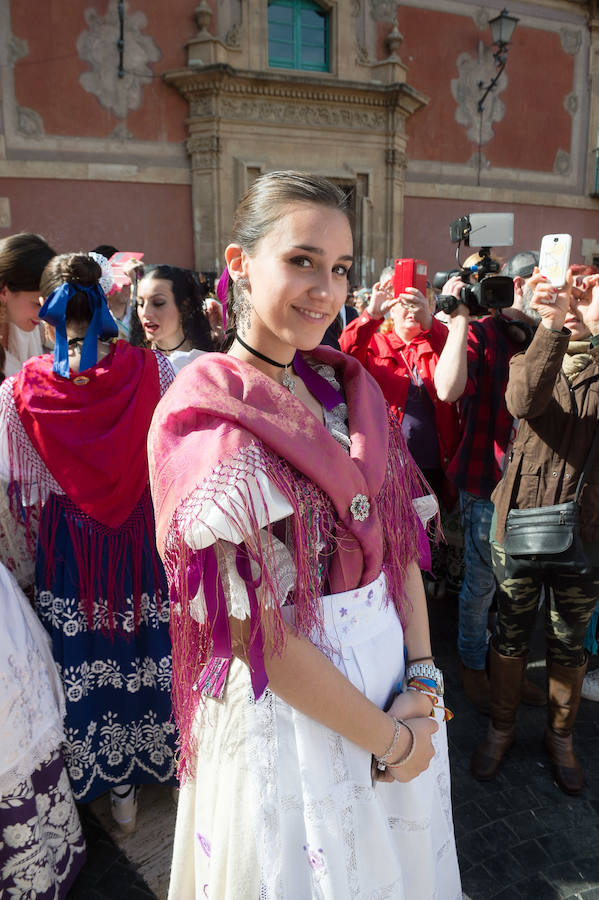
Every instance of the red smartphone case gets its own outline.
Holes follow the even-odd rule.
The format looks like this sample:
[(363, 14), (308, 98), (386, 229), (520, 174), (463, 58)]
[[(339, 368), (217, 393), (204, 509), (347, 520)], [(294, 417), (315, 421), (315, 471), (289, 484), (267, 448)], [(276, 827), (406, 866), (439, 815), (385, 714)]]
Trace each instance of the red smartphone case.
[(418, 289), (426, 297), (427, 279), (427, 265), (426, 261), (409, 258), (403, 259), (396, 259), (394, 265), (394, 275), (393, 279), (394, 297), (396, 297), (408, 287), (413, 287)]

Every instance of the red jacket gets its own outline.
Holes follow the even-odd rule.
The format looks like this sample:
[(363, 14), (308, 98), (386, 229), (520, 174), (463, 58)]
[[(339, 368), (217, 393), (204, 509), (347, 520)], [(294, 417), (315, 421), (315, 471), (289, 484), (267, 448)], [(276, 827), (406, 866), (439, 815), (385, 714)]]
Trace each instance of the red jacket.
[(382, 320), (373, 318), (364, 313), (346, 326), (339, 338), (341, 349), (358, 359), (378, 383), (389, 405), (401, 422), (408, 392), (411, 371), (416, 367), (434, 406), (441, 464), (444, 470), (455, 453), (459, 439), (459, 424), (456, 404), (439, 401), (434, 386), (434, 374), (437, 361), (447, 338), (447, 327), (433, 317), (431, 328), (427, 332), (422, 332), (407, 345), (394, 331), (384, 334), (376, 332)]

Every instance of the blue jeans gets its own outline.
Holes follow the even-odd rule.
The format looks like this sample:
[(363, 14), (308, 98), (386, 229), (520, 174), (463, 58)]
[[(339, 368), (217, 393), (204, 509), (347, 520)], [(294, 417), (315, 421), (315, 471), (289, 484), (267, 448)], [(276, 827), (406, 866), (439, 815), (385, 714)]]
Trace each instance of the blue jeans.
[(464, 537), (465, 551), (464, 555), (465, 573), (459, 597), (458, 651), (463, 664), (469, 668), (481, 670), (485, 668), (488, 639), (487, 623), (489, 610), (495, 593), (495, 580), (491, 561), (490, 546), (490, 529), (494, 506), (490, 500), (479, 498), (460, 489), (460, 506)]

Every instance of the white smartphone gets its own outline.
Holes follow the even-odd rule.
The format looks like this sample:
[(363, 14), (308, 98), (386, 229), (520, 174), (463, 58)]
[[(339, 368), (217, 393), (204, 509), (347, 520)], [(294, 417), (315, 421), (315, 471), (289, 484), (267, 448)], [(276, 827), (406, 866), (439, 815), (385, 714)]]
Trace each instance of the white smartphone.
[(549, 234), (542, 237), (539, 259), (539, 272), (546, 277), (555, 288), (562, 288), (566, 282), (567, 273), (570, 261), (572, 238), (571, 234)]

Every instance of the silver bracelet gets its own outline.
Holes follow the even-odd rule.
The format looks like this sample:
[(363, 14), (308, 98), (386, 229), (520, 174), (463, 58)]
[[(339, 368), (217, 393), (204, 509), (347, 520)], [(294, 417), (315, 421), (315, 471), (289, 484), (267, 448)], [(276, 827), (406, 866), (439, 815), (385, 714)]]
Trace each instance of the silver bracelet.
[(404, 766), (411, 758), (415, 752), (416, 740), (415, 733), (411, 726), (405, 720), (399, 720), (400, 724), (405, 726), (411, 736), (411, 745), (407, 754), (396, 763), (386, 763), (385, 768), (396, 768)]
[(394, 735), (391, 744), (385, 752), (385, 753), (380, 756), (373, 755), (377, 762), (377, 769), (380, 771), (384, 771), (386, 767), (386, 762), (391, 756), (399, 739), (401, 729), (402, 721), (393, 716), (390, 716), (394, 724)]

